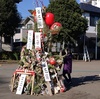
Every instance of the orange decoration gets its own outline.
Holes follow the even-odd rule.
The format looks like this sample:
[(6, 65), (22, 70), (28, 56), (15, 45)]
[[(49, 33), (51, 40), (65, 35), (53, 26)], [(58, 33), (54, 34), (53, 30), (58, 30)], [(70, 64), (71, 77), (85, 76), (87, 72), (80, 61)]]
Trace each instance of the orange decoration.
[(33, 16), (36, 16), (36, 11), (35, 9), (32, 13)]

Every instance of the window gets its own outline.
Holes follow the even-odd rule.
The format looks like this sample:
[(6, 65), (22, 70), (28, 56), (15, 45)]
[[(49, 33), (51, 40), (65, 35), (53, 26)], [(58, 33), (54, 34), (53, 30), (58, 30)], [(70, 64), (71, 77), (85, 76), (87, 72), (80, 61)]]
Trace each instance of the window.
[(32, 24), (27, 24), (27, 29), (32, 29)]
[(19, 42), (21, 40), (19, 39), (15, 39), (15, 42)]
[(16, 29), (15, 33), (16, 31), (16, 33), (20, 33), (20, 29)]
[(96, 22), (98, 21), (100, 17), (99, 17), (95, 15), (90, 14), (90, 26), (96, 26)]

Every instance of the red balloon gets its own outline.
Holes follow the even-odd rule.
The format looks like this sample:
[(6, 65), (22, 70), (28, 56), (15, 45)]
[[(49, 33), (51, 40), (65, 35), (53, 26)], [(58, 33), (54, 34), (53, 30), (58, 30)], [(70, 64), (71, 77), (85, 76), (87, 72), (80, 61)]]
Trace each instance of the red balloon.
[(62, 27), (61, 23), (57, 22), (55, 22), (50, 28), (51, 33), (54, 34), (58, 34), (60, 31)]
[(54, 22), (54, 14), (49, 12), (47, 14), (46, 12), (45, 19), (45, 23), (49, 26), (51, 26)]
[(53, 57), (49, 59), (49, 63), (52, 65), (55, 65), (56, 63), (55, 59)]

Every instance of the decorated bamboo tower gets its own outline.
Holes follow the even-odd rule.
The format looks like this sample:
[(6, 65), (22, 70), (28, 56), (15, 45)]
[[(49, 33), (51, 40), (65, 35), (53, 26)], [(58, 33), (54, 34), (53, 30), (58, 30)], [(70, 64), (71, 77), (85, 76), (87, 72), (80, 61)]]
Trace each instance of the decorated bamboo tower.
[[(46, 8), (41, 0), (37, 0), (33, 1), (38, 5), (33, 10), (29, 10), (29, 11), (32, 15), (34, 20), (34, 26), (33, 30), (29, 30), (28, 33), (27, 44), (24, 46), (23, 47), (20, 54), (20, 59), (18, 67), (14, 72), (11, 79), (10, 88), (12, 92), (16, 92), (16, 94), (22, 94), (24, 93), (33, 95), (46, 95), (44, 94), (53, 95), (62, 92), (64, 92), (66, 89), (63, 83), (62, 77), (63, 76), (59, 74), (60, 69), (61, 71), (62, 63), (62, 57), (58, 58), (58, 59), (53, 56), (50, 55), (49, 52), (45, 51), (45, 46), (49, 45), (48, 44), (48, 41), (50, 41), (50, 36), (58, 34), (60, 31), (62, 26), (61, 23), (57, 22), (55, 22), (54, 18), (54, 14), (50, 12), (46, 12)], [(39, 3), (42, 5), (41, 7), (39, 4)]]

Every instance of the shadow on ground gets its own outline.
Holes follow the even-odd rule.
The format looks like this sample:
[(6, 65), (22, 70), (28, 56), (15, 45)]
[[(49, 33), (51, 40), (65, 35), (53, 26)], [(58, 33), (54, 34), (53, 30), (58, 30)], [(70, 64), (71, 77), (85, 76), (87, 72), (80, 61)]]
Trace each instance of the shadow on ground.
[(7, 83), (9, 84), (10, 83), (9, 79), (11, 78), (9, 77), (0, 77), (0, 84), (1, 86)]
[(100, 76), (96, 75), (91, 75), (93, 76), (84, 76), (76, 78), (72, 78), (72, 84), (71, 85), (69, 84), (65, 81), (64, 80), (65, 83), (65, 87), (66, 85), (67, 90), (69, 90), (73, 87), (79, 86), (87, 84), (97, 82), (95, 81), (100, 81)]

